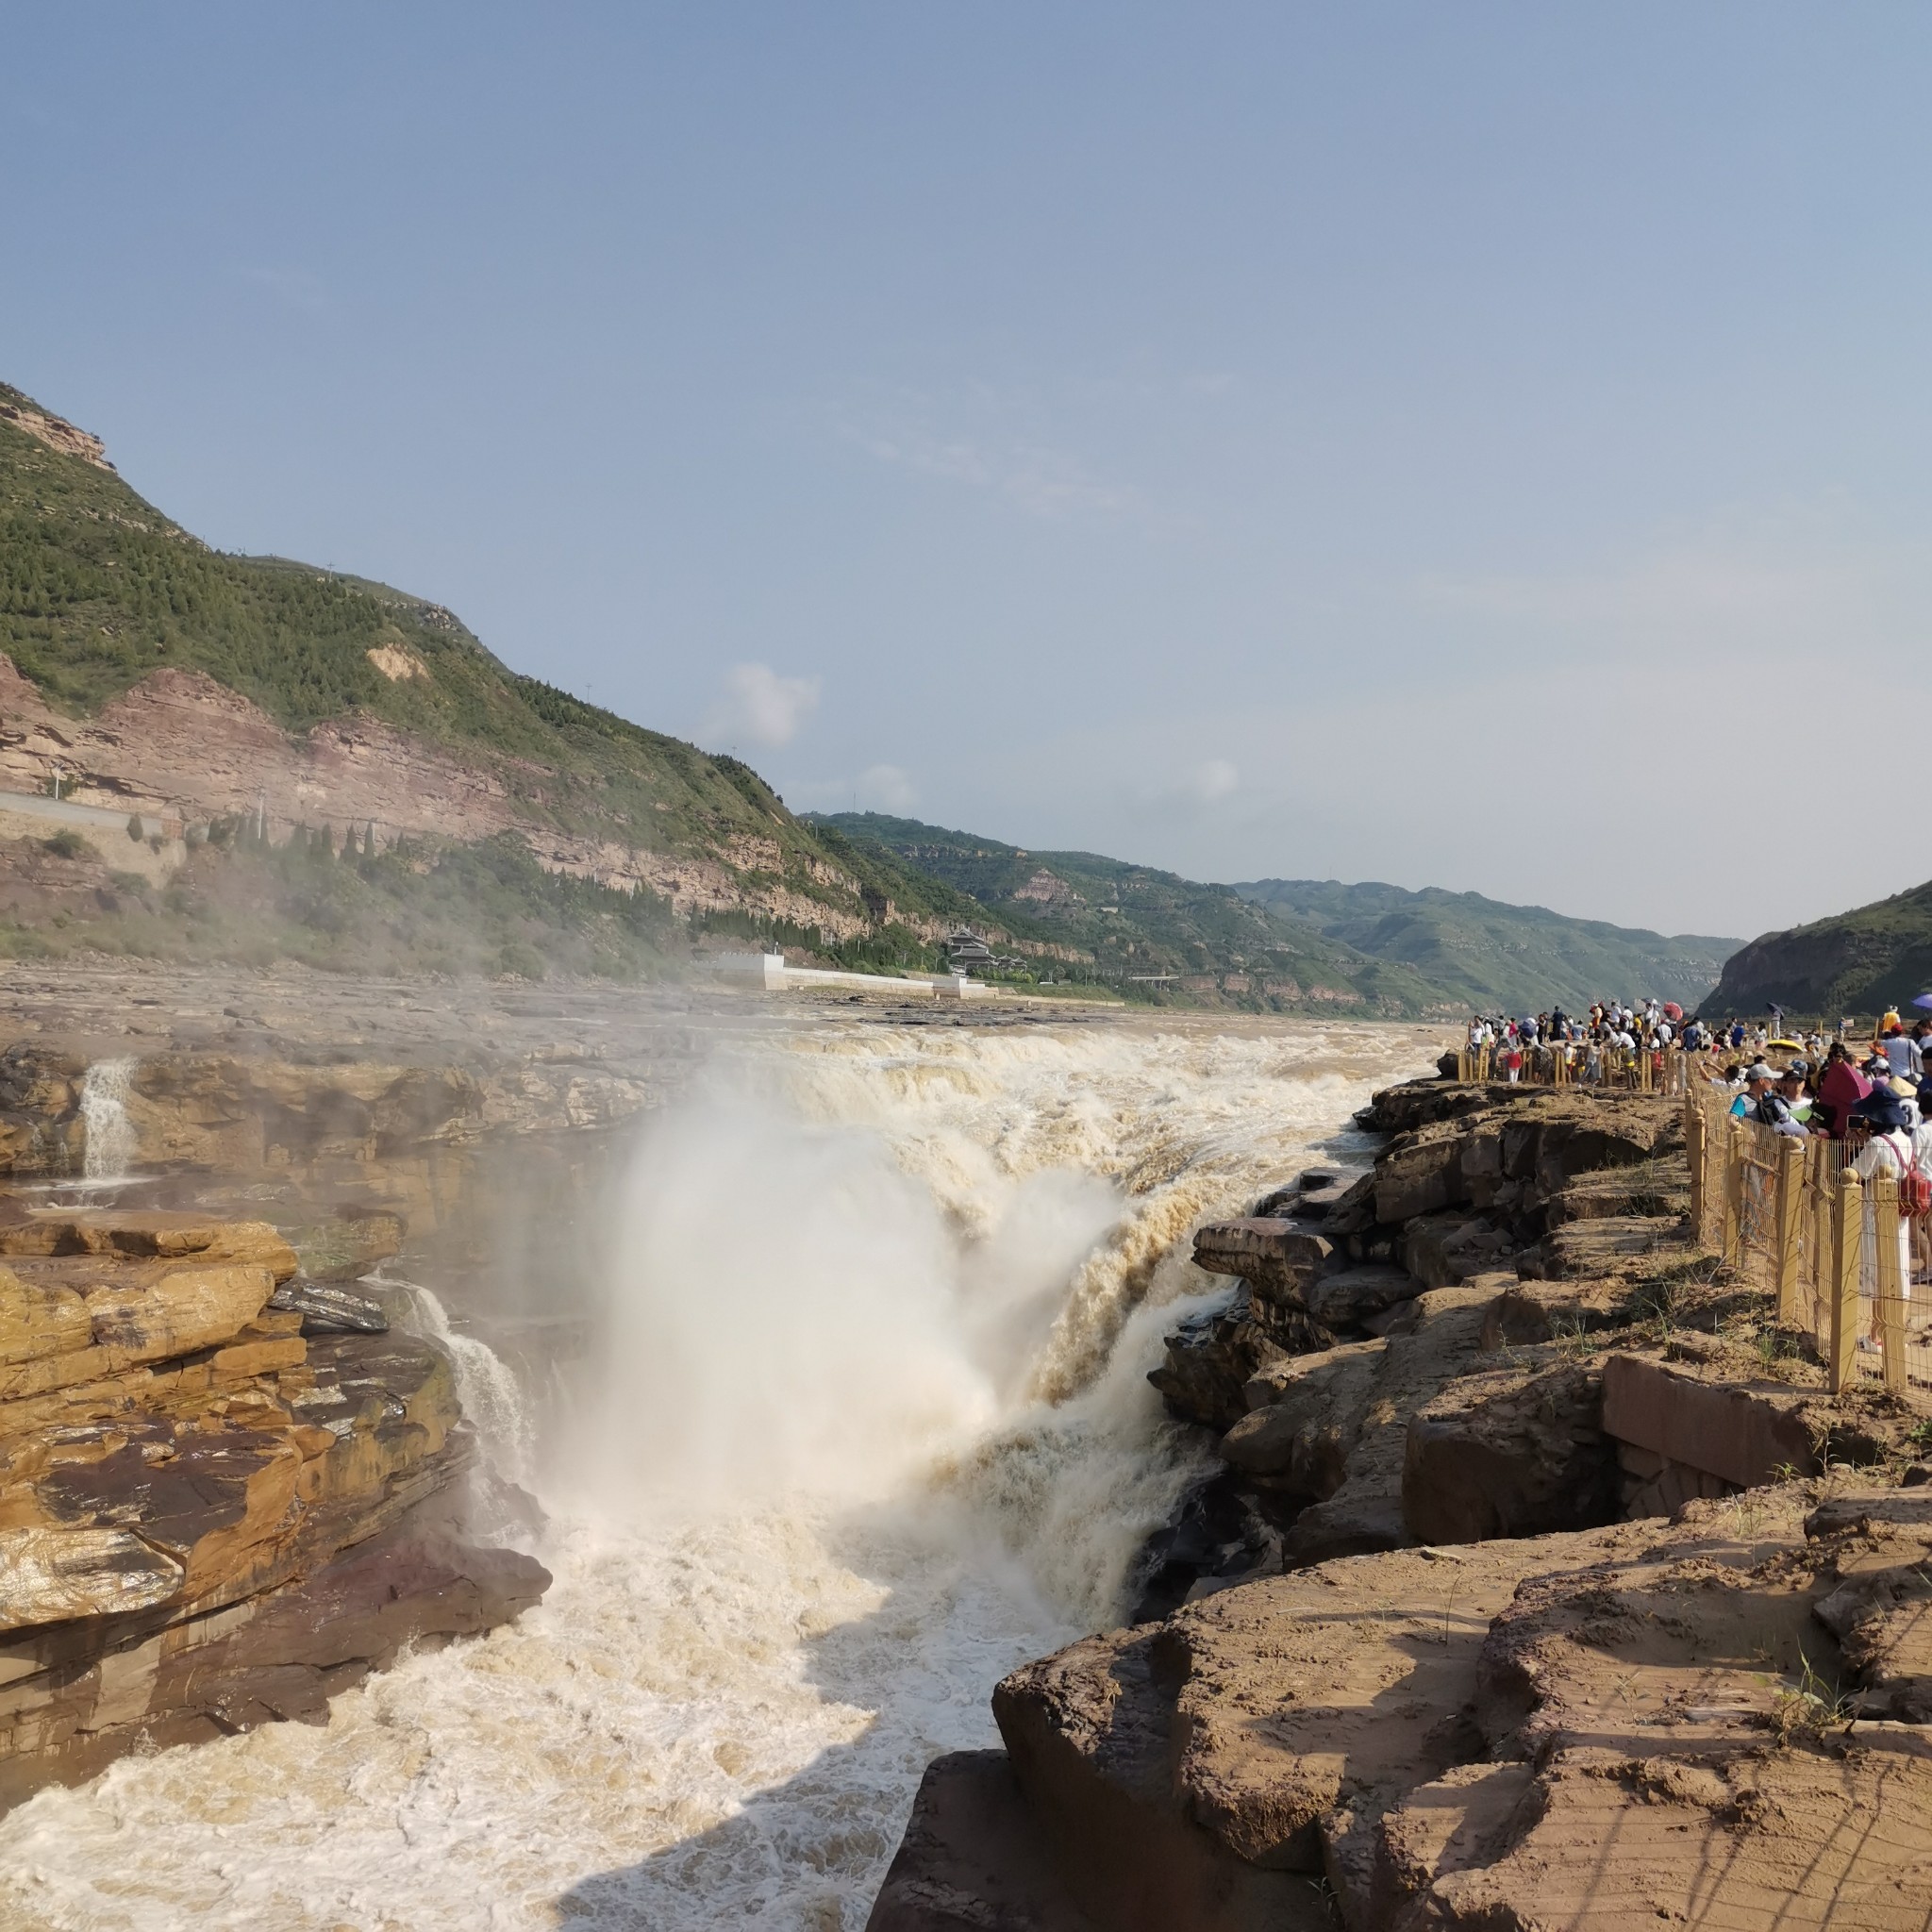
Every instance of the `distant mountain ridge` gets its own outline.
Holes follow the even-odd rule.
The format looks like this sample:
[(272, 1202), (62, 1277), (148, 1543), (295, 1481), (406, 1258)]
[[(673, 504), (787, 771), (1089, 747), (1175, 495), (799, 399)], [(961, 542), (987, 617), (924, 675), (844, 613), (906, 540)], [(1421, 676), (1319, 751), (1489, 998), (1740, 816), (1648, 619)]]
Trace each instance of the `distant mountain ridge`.
[(1086, 954), (1103, 976), (1129, 984), (1168, 978), (1178, 991), (1259, 1010), (1358, 1010), (1409, 1016), (1448, 1011), (1441, 991), (1400, 962), (1382, 960), (1328, 939), (1309, 924), (1248, 902), (1228, 886), (1191, 881), (1162, 870), (1084, 852), (1029, 850), (979, 835), (882, 813), (807, 814), (808, 824), (841, 833), (856, 846), (872, 846), (970, 896), (986, 918), (1022, 941), (1053, 942)]
[(1556, 1001), (1576, 1011), (1594, 998), (1657, 995), (1691, 1007), (1707, 997), (1740, 941), (1694, 935), (1670, 936), (1566, 916), (1545, 908), (1500, 903), (1480, 894), (1432, 889), (1411, 891), (1382, 883), (1266, 879), (1237, 884), (1233, 890), (1248, 900), (1307, 922), (1326, 937), (1376, 958), (1405, 965), (1464, 1007), (1539, 1011)]

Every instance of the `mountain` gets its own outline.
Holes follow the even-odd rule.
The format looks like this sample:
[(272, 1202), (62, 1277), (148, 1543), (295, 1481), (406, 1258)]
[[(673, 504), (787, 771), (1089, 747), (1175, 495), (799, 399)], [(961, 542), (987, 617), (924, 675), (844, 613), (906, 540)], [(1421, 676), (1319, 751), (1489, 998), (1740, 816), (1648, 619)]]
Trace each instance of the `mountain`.
[[(873, 848), (853, 849), (802, 824), (750, 767), (638, 725), (503, 665), (446, 608), (390, 586), (281, 558), (224, 555), (199, 541), (122, 480), (98, 439), (0, 384), (0, 791), (117, 815), (144, 812), (175, 840), (167, 866), (190, 844), (243, 824), (266, 829), (270, 845), (356, 842), (358, 858), (391, 853), (400, 841), (504, 845), (526, 890), (530, 874), (570, 877), (627, 897), (647, 891), (686, 922), (925, 960), (931, 937), (963, 913), (954, 894)], [(25, 911), (46, 912), (45, 853), (13, 855), (34, 875)], [(15, 920), (33, 942), (51, 943), (51, 916)], [(109, 841), (100, 861), (125, 880)], [(94, 915), (84, 891), (71, 916)]]
[(1596, 998), (1656, 994), (1692, 1007), (1707, 996), (1739, 941), (1697, 936), (1669, 936), (1563, 916), (1543, 908), (1508, 905), (1475, 894), (1430, 889), (1415, 892), (1386, 884), (1271, 879), (1239, 884), (1232, 889), (1249, 902), (1308, 924), (1331, 941), (1417, 974), (1459, 1007), (1472, 1009), (1541, 1010), (1557, 1002), (1577, 1011)]
[(1873, 1016), (1932, 990), (1932, 881), (1891, 897), (1790, 930), (1769, 933), (1748, 943), (1726, 961), (1721, 981), (1704, 1004), (1707, 1012), (1728, 1014), (1757, 1014), (1774, 1002), (1794, 1017)]
[(1443, 991), (1400, 961), (1377, 958), (1327, 937), (1307, 923), (1245, 900), (1227, 886), (1197, 883), (1164, 871), (1084, 852), (1031, 851), (985, 837), (868, 811), (806, 815), (813, 826), (843, 835), (855, 849), (873, 848), (933, 877), (974, 901), (980, 917), (1024, 945), (1052, 945), (1112, 983), (1142, 987), (1170, 978), (1182, 992), (1260, 1010), (1361, 1010), (1413, 1016), (1445, 1009)]

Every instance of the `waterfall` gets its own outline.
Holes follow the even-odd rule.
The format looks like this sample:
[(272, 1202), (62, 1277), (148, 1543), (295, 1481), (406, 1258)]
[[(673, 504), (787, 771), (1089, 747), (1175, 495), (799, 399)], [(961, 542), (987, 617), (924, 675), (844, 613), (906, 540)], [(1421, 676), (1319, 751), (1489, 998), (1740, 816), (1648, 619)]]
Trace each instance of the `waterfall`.
[(501, 1478), (527, 1489), (531, 1485), (534, 1426), (524, 1392), (513, 1371), (482, 1340), (454, 1328), (439, 1297), (426, 1286), (378, 1274), (370, 1278), (374, 1285), (402, 1291), (408, 1298), (410, 1327), (442, 1348), (451, 1359), (458, 1400), (464, 1414), (477, 1431), (489, 1470)]
[[(612, 1186), (609, 1258), (588, 1357), (570, 1366), (569, 1399), (533, 1416), (510, 1370), (421, 1286), (384, 1276), (412, 1327), (449, 1352), (462, 1403), (481, 1434), (478, 1475), (537, 1490), (549, 1515), (541, 1554), (557, 1579), (543, 1604), (481, 1642), (419, 1654), (334, 1702), (326, 1726), (274, 1725), (201, 1749), (126, 1758), (80, 1789), (43, 1790), (0, 1821), (0, 1922), (70, 1932), (406, 1924), (424, 1932), (538, 1932), (570, 1922), (684, 1932), (751, 1924), (781, 1932), (858, 1932), (892, 1853), (924, 1765), (937, 1753), (994, 1743), (988, 1693), (1004, 1673), (1123, 1614), (1136, 1550), (1203, 1465), (1145, 1381), (1170, 1325), (1227, 1292), (1191, 1269), (1188, 1234), (1203, 1218), (1238, 1211), (1305, 1167), (1365, 1155), (1349, 1120), (1375, 1085), (1425, 1067), (1440, 1042), (1391, 1027), (1126, 1019), (1113, 1024), (944, 1029), (833, 1022), (744, 1043), (636, 1130), (634, 1161)], [(555, 1291), (537, 1274), (528, 1311), (547, 1311)]]
[(124, 1179), (131, 1173), (136, 1156), (136, 1138), (125, 1104), (137, 1061), (129, 1058), (97, 1061), (89, 1068), (83, 1082), (79, 1108), (85, 1128), (84, 1178), (92, 1184)]

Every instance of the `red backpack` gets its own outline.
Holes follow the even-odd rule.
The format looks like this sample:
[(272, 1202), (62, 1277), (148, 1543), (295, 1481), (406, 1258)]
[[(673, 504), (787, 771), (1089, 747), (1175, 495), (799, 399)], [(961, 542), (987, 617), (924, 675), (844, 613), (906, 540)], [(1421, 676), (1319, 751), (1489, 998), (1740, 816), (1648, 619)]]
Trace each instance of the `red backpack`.
[(1902, 1160), (1902, 1170), (1898, 1184), (1898, 1210), (1903, 1219), (1918, 1219), (1932, 1214), (1932, 1178), (1919, 1163), (1915, 1147), (1907, 1138)]

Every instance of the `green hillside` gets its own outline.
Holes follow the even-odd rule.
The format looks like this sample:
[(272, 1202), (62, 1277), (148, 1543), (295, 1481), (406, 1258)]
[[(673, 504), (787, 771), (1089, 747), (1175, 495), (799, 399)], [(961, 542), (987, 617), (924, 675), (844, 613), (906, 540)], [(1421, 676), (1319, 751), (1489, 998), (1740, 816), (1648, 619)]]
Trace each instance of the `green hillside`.
[(1575, 1011), (1599, 997), (1631, 998), (1653, 993), (1692, 1007), (1706, 997), (1739, 941), (1719, 938), (1664, 935), (1564, 916), (1541, 907), (1508, 905), (1475, 894), (1429, 889), (1415, 892), (1386, 884), (1274, 879), (1239, 884), (1233, 889), (1246, 899), (1313, 924), (1328, 938), (1413, 970), (1464, 1008), (1539, 1011), (1557, 1002)]
[[(0, 646), (58, 710), (87, 716), (159, 665), (198, 669), (251, 699), (292, 732), (354, 709), (372, 714), (494, 768), (531, 822), (676, 856), (708, 857), (734, 835), (774, 840), (786, 886), (856, 912), (859, 904), (815, 874), (825, 850), (746, 765), (641, 727), (504, 666), (446, 609), (387, 586), (278, 558), (230, 556), (208, 549), (108, 470), (19, 427), (21, 412), (45, 413), (22, 392), (0, 384)], [(411, 655), (429, 674), (393, 681), (377, 671), (368, 653), (386, 646)]]
[[(1229, 887), (1189, 881), (1174, 874), (1090, 853), (1026, 850), (977, 835), (876, 813), (808, 815), (811, 824), (893, 855), (971, 898), (981, 915), (1022, 940), (1046, 941), (1087, 954), (1097, 975), (1130, 989), (1158, 975), (1215, 978), (1217, 998), (1259, 1009), (1364, 1009), (1413, 1015), (1443, 1006), (1441, 991), (1401, 962), (1373, 958), (1299, 921), (1246, 902)], [(1229, 991), (1219, 985), (1230, 974), (1249, 979), (1249, 987)]]
[(1792, 929), (1764, 935), (1741, 948), (1726, 962), (1721, 981), (1703, 1005), (1713, 1014), (1754, 1014), (1774, 1002), (1790, 1014), (1834, 1019), (1848, 1015), (1870, 1016), (1908, 1002), (1932, 988), (1932, 881), (1887, 899)]

